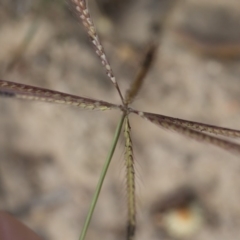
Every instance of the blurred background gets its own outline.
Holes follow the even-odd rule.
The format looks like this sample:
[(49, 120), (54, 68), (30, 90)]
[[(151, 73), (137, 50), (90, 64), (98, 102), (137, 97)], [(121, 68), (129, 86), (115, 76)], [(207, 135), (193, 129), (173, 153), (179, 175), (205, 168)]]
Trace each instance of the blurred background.
[[(89, 0), (89, 8), (120, 86), (123, 92), (127, 89), (137, 70), (146, 49), (153, 38), (159, 42), (156, 60), (146, 79), (143, 88), (132, 106), (138, 109), (232, 128), (240, 129), (240, 2), (236, 0), (216, 0), (212, 1), (184, 0), (95, 0)], [(14, 215), (47, 240), (78, 239), (102, 166), (107, 155), (120, 114), (116, 111), (102, 112), (91, 112), (65, 106), (0, 98), (0, 207)], [(238, 156), (212, 146), (196, 142), (160, 128), (135, 116), (130, 116), (136, 171), (137, 205), (137, 226), (136, 239), (186, 239), (205, 240), (238, 239), (240, 235), (240, 164)], [(37, 86), (119, 103), (119, 96), (107, 78), (82, 26), (74, 15), (69, 4), (63, 1), (35, 0), (0, 0), (0, 78), (6, 80)], [(127, 214), (124, 160), (124, 143), (122, 137), (107, 176), (86, 239), (125, 239)]]

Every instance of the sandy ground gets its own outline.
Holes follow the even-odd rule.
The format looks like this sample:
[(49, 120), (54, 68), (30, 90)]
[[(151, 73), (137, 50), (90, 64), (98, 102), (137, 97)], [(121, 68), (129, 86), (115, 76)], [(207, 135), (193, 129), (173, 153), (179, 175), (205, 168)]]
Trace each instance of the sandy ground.
[[(240, 65), (239, 58), (240, 34), (239, 1), (230, 0), (200, 1), (181, 1), (170, 11), (166, 1), (148, 1), (140, 0), (123, 3), (116, 9), (109, 7), (105, 18), (95, 3), (91, 4), (92, 15), (102, 34), (103, 42), (122, 91), (126, 90), (135, 73), (143, 52), (151, 38), (153, 27), (167, 15), (167, 24), (160, 28), (161, 42), (155, 63), (146, 80), (143, 88), (133, 105), (138, 109), (233, 128), (240, 128)], [(100, 112), (86, 111), (59, 105), (23, 101), (0, 98), (0, 204), (1, 208), (15, 215), (47, 240), (78, 239), (99, 175), (110, 145), (120, 115), (118, 111)], [(171, 132), (163, 130), (135, 116), (131, 116), (132, 133), (137, 180), (137, 207), (138, 211), (136, 239), (172, 239), (161, 231), (156, 224), (154, 211), (165, 197), (181, 187), (189, 187), (196, 194), (204, 213), (204, 223), (201, 228), (188, 238), (197, 240), (230, 239), (238, 239), (240, 235), (240, 190), (240, 167), (239, 156), (211, 146), (190, 140)], [(66, 6), (56, 1), (0, 1), (0, 78), (99, 99), (119, 103), (119, 98), (114, 88), (108, 80), (95, 54), (83, 28), (71, 15)], [(122, 137), (102, 190), (102, 192), (86, 239), (125, 239), (127, 209), (126, 204), (124, 158), (124, 143)], [(17, 62), (13, 64), (13, 60), (22, 41), (33, 24), (37, 25), (33, 38)]]

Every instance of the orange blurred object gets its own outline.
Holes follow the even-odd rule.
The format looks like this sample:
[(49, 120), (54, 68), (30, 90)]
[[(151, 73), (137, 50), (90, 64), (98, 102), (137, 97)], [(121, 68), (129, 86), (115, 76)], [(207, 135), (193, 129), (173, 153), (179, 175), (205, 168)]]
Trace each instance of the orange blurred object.
[(16, 219), (12, 216), (4, 212), (0, 211), (0, 239), (3, 240), (44, 240), (37, 235), (30, 229), (22, 223)]

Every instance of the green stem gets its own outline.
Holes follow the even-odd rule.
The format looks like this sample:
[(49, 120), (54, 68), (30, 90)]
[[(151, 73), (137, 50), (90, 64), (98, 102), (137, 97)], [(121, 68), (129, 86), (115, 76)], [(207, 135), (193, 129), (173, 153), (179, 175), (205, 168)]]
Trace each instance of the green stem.
[(116, 129), (112, 144), (112, 145), (109, 152), (103, 167), (100, 178), (95, 191), (88, 213), (87, 217), (85, 221), (83, 229), (79, 238), (79, 240), (84, 240), (90, 223), (96, 204), (102, 187), (103, 183), (104, 180), (109, 166), (116, 147), (121, 131), (123, 124), (125, 116), (125, 112), (122, 116)]

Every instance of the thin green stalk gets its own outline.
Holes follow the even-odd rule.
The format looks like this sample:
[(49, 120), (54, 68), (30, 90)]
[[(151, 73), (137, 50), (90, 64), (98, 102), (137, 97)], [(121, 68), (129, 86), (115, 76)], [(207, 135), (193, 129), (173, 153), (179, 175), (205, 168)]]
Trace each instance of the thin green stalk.
[(96, 204), (102, 187), (103, 183), (104, 180), (109, 166), (116, 147), (121, 131), (126, 114), (124, 113), (122, 116), (116, 129), (112, 144), (112, 145), (109, 152), (103, 167), (100, 178), (95, 191), (88, 213), (87, 217), (85, 221), (83, 229), (79, 238), (79, 240), (84, 240), (90, 223)]

